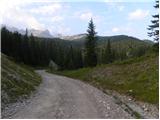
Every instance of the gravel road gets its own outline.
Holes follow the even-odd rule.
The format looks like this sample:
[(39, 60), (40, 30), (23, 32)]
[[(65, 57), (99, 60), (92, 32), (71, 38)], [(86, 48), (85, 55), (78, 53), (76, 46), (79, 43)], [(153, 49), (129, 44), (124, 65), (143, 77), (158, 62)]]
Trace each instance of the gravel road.
[(113, 97), (103, 93), (103, 92), (92, 86), (82, 82), (78, 80), (76, 80), (62, 76), (60, 76), (48, 73), (43, 70), (36, 71), (41, 75), (43, 79), (42, 83), (38, 89), (36, 94), (31, 98), (29, 103), (19, 110), (12, 116), (9, 118), (14, 118), (21, 119), (26, 118), (31, 119), (36, 119), (40, 118), (44, 119), (63, 118), (72, 118), (74, 119), (79, 118), (83, 119), (84, 118), (112, 118), (110, 119), (118, 118), (122, 119), (123, 118), (132, 118), (132, 116), (118, 105), (115, 101)]

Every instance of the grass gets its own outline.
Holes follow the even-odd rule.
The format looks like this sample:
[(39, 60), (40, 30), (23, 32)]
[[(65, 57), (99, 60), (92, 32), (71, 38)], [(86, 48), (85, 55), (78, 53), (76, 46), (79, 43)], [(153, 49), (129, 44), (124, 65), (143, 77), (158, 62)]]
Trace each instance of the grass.
[(159, 84), (158, 77), (158, 57), (159, 56), (151, 54), (153, 55), (148, 55), (137, 58), (133, 58), (125, 61), (121, 61), (106, 65), (100, 65), (96, 67), (92, 68), (84, 68), (77, 70), (63, 71), (59, 71), (58, 74), (64, 75), (70, 77), (82, 80), (91, 84), (103, 90), (107, 89), (119, 91), (117, 92), (131, 96), (137, 100), (147, 102), (154, 104), (158, 104), (159, 100), (159, 92), (158, 94), (159, 89), (158, 82)]
[(2, 95), (1, 93), (2, 103), (3, 105), (7, 105), (9, 103), (15, 102), (21, 97), (27, 97), (32, 91), (36, 89), (36, 85), (37, 86), (40, 84), (41, 80), (40, 76), (36, 73), (34, 71), (32, 68), (23, 64), (20, 64), (16, 63), (8, 57), (3, 54), (1, 54), (1, 65), (2, 63), (1, 72), (1, 85)]

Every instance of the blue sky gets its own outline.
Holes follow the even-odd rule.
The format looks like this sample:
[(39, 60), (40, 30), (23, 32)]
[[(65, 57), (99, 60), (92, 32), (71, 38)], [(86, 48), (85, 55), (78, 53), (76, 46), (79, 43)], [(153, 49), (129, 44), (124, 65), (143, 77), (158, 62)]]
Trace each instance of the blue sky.
[(153, 7), (156, 1), (152, 0), (123, 0), (108, 0), (90, 0), (84, 1), (86, 0), (80, 0), (75, 2), (75, 0), (66, 0), (65, 2), (61, 0), (12, 0), (12, 4), (10, 4), (9, 0), (1, 0), (0, 3), (1, 10), (0, 11), (0, 15), (3, 17), (0, 19), (0, 23), (16, 27), (22, 29), (28, 28), (31, 29), (31, 28), (43, 30), (48, 29), (52, 34), (59, 33), (65, 35), (72, 35), (76, 34), (85, 33), (90, 19), (92, 17), (95, 24), (98, 35), (109, 36), (114, 35), (118, 35), (122, 34), (136, 37), (142, 39), (152, 39), (147, 36), (147, 27), (150, 23), (151, 18), (152, 19), (151, 15), (155, 14), (157, 11)]

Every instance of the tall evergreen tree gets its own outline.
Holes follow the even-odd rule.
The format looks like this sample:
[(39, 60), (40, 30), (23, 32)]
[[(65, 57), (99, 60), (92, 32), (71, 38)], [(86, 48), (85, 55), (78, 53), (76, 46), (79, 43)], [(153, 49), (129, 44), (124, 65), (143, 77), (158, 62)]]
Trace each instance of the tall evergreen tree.
[(14, 40), (12, 40), (14, 44), (13, 48), (12, 52), (13, 50), (13, 57), (18, 61), (22, 60), (21, 59), (22, 54), (20, 49), (22, 36), (20, 36), (22, 35), (17, 32), (14, 32), (13, 35), (12, 39)]
[[(153, 19), (154, 20), (151, 20), (152, 25), (149, 25), (148, 31), (149, 30), (151, 31), (147, 33), (149, 34), (148, 35), (151, 37), (155, 37), (154, 38), (155, 41), (159, 41), (159, 13), (158, 13), (154, 15), (152, 15)], [(156, 5), (154, 7), (157, 9), (159, 9), (159, 0), (156, 0)]]
[(97, 33), (95, 31), (95, 26), (92, 19), (91, 19), (89, 23), (88, 30), (87, 31), (88, 35), (87, 33), (87, 39), (85, 45), (85, 66), (90, 67), (96, 66), (97, 64), (97, 56), (95, 51), (96, 47), (96, 35)]
[(108, 40), (107, 47), (105, 49), (104, 53), (102, 57), (103, 57), (103, 62), (104, 64), (111, 63), (113, 58), (111, 50), (111, 47), (110, 40)]
[(68, 63), (67, 68), (70, 69), (74, 69), (75, 68), (74, 63), (74, 57), (73, 48), (71, 44), (70, 49), (67, 56), (69, 60), (68, 59)]
[(31, 34), (29, 43), (30, 49), (30, 60), (32, 65), (36, 65), (36, 61), (37, 62), (35, 58), (36, 56), (36, 44), (35, 39), (33, 35), (34, 34)]
[(29, 47), (29, 42), (28, 31), (26, 28), (26, 31), (25, 36), (24, 34), (22, 41), (23, 39), (21, 47), (23, 59), (23, 61), (25, 64), (29, 64), (30, 63), (30, 59), (29, 54), (30, 56), (29, 52), (30, 54)]
[[(1, 43), (2, 49), (1, 47), (2, 52), (8, 55), (10, 55), (11, 42), (10, 42), (12, 37), (11, 36), (10, 32), (5, 28), (7, 27), (2, 27), (1, 30)], [(6, 46), (8, 47), (5, 47)]]
[(83, 63), (82, 54), (81, 50), (77, 50), (75, 56), (74, 64), (76, 65), (76, 68), (80, 68), (83, 67)]

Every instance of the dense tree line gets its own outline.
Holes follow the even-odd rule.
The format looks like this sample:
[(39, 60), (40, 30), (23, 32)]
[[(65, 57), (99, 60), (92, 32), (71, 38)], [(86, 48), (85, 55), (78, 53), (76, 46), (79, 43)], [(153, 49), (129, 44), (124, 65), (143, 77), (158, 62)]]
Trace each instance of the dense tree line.
[(108, 40), (107, 45), (103, 51), (102, 52), (102, 62), (103, 64), (107, 64), (113, 62), (115, 58), (114, 59), (115, 55), (114, 57), (114, 52), (111, 48), (110, 40)]
[(2, 47), (1, 49), (3, 53), (14, 58), (15, 60), (19, 62), (23, 62), (25, 64), (31, 65), (36, 67), (37, 66), (48, 66), (50, 60), (54, 61), (58, 66), (59, 64), (60, 69), (76, 69), (82, 67), (83, 67), (82, 54), (80, 49), (73, 48), (72, 46), (65, 46), (61, 44), (55, 40), (47, 40), (39, 39), (35, 37), (31, 34), (31, 36), (28, 36), (28, 32), (27, 29), (25, 35), (22, 35), (17, 32), (11, 33), (13, 32), (8, 31), (4, 26), (2, 29), (1, 27), (1, 36), (2, 42), (1, 40)]
[[(97, 43), (97, 38), (95, 30), (95, 26), (92, 19), (91, 19), (88, 25), (86, 41), (85, 40), (84, 48), (82, 47), (78, 47), (74, 44), (69, 44), (65, 41), (63, 41), (57, 38), (47, 39), (35, 37), (31, 34), (29, 37), (27, 29), (25, 35), (22, 35), (17, 32), (12, 32), (8, 31), (5, 27), (1, 28), (1, 42), (2, 46), (1, 51), (5, 54), (14, 58), (16, 61), (36, 67), (45, 67), (49, 66), (49, 62), (50, 63), (58, 65), (60, 70), (67, 69), (75, 69), (83, 67), (93, 67), (97, 65), (98, 64), (108, 64), (118, 60), (122, 60), (133, 57), (138, 57), (144, 55), (148, 48), (144, 46), (139, 47), (133, 46), (132, 41), (127, 46), (125, 42), (124, 41), (125, 47), (127, 49), (121, 49), (122, 45), (120, 45), (117, 43), (114, 45), (113, 44), (110, 39), (106, 40), (106, 44), (103, 45), (105, 46), (98, 46)], [(113, 47), (113, 46), (118, 46), (117, 48)]]

